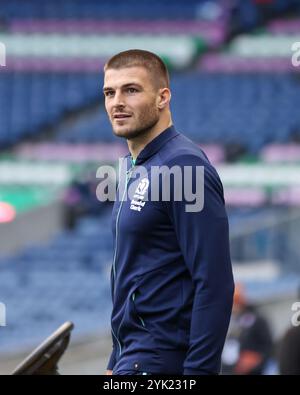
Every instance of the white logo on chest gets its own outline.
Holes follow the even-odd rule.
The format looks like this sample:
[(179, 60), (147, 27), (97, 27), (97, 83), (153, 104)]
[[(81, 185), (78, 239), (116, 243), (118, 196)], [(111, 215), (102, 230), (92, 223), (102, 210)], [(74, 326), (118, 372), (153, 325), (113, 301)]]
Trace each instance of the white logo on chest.
[(138, 185), (135, 191), (135, 193), (132, 200), (131, 201), (130, 209), (132, 210), (139, 211), (144, 207), (146, 202), (144, 201), (145, 197), (145, 193), (147, 192), (149, 185), (149, 181), (147, 178), (143, 178)]

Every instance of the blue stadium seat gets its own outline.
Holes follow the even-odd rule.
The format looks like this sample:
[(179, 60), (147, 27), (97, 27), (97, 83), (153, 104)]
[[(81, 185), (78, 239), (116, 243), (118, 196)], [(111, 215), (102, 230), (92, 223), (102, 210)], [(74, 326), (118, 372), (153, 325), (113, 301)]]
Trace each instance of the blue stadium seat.
[(143, 19), (162, 18), (171, 19), (196, 18), (199, 5), (207, 0), (190, 0), (186, 3), (181, 0), (173, 0), (171, 5), (170, 1), (162, 0), (153, 0), (150, 2), (147, 0), (128, 0), (125, 2), (122, 0), (116, 0), (112, 2), (109, 0), (88, 0), (84, 1), (80, 0), (66, 0), (62, 2), (58, 0), (47, 1), (29, 0), (25, 2), (21, 0), (12, 0), (8, 2), (1, 0), (1, 14), (6, 18), (101, 18), (107, 18), (122, 19), (127, 18), (135, 19), (139, 18)]
[(98, 86), (101, 75), (90, 75), (77, 73), (73, 74), (63, 73), (14, 73), (6, 72), (0, 75), (0, 85), (1, 89), (0, 104), (0, 113), (1, 117), (0, 132), (0, 145), (15, 143), (25, 137), (38, 135), (44, 126), (52, 126), (66, 113), (83, 107), (96, 101), (99, 96), (99, 90)]
[[(184, 133), (196, 142), (207, 143), (220, 143), (226, 145), (238, 142), (252, 153), (256, 153), (266, 144), (272, 142), (288, 142), (296, 127), (300, 128), (300, 112), (295, 111), (294, 103), (300, 102), (300, 84), (291, 74), (240, 74), (235, 75), (221, 74), (190, 73), (190, 74), (174, 74), (171, 81), (173, 96), (171, 104), (174, 122), (178, 130)], [(102, 141), (107, 142), (115, 140), (110, 124), (102, 106), (93, 114), (82, 118), (74, 126), (62, 128), (55, 139), (59, 142), (91, 142)]]
[[(0, 301), (6, 304), (9, 317), (9, 325), (1, 329), (1, 352), (10, 351), (24, 347), (31, 347), (36, 344), (62, 322), (70, 320), (76, 324), (76, 332), (78, 336), (90, 333), (95, 331), (108, 330), (111, 305), (111, 299), (109, 287), (110, 269), (112, 258), (112, 238), (110, 229), (107, 225), (110, 221), (110, 209), (99, 218), (87, 217), (80, 220), (77, 228), (72, 232), (61, 232), (49, 243), (43, 246), (33, 246), (13, 257), (0, 259)], [(101, 242), (102, 238), (106, 240), (105, 244)]]

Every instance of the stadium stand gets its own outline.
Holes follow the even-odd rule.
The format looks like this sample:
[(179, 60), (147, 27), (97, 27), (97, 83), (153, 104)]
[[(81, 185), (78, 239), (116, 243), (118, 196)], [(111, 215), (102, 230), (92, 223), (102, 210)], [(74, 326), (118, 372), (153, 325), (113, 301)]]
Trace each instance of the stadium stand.
[(125, 3), (121, 0), (117, 0), (113, 5), (109, 0), (99, 2), (95, 0), (90, 0), (83, 2), (80, 0), (66, 0), (62, 6), (58, 7), (59, 0), (41, 2), (34, 0), (27, 1), (25, 5), (19, 0), (14, 0), (9, 3), (1, 0), (1, 13), (3, 17), (8, 19), (19, 18), (27, 19), (32, 18), (63, 18), (67, 19), (72, 18), (88, 18), (95, 17), (105, 19), (128, 19), (128, 15), (135, 19), (179, 19), (196, 19), (197, 15), (201, 12), (201, 6), (207, 1), (203, 0), (190, 0), (188, 6), (180, 0), (174, 0), (171, 8), (167, 0), (155, 0), (150, 3), (146, 0), (130, 0)]
[(0, 263), (1, 271), (0, 279), (1, 297), (9, 312), (9, 325), (1, 329), (1, 352), (5, 352), (25, 348), (39, 342), (48, 335), (49, 330), (53, 330), (67, 319), (76, 321), (76, 332), (79, 337), (94, 331), (108, 330), (109, 323), (110, 293), (108, 288), (109, 280), (109, 267), (111, 260), (112, 239), (109, 227), (110, 215), (110, 209), (102, 216), (100, 222), (97, 218), (82, 218), (73, 232), (61, 232), (47, 245), (29, 247), (18, 255), (10, 258), (2, 258)]
[[(299, 79), (288, 73), (241, 73), (237, 75), (218, 73), (193, 73), (182, 75), (173, 75), (172, 80), (174, 99), (172, 104), (178, 129), (184, 130), (189, 137), (200, 143), (219, 143), (223, 144), (238, 143), (256, 155), (264, 145), (271, 142), (287, 142), (293, 140), (293, 133), (300, 128), (300, 116), (292, 104), (299, 101), (300, 91)], [(77, 109), (100, 100), (100, 74), (64, 74), (58, 73), (54, 75), (49, 74), (33, 75), (16, 75), (12, 74), (2, 75), (2, 86), (7, 92), (5, 103), (1, 109), (1, 144), (16, 142), (20, 137), (37, 135), (43, 126), (55, 124), (65, 112)], [(90, 116), (84, 118), (66, 133), (67, 126), (57, 136), (57, 141), (89, 142), (102, 141), (115, 141), (102, 105)], [(29, 92), (31, 96), (31, 101), (25, 100)]]
[(18, 142), (22, 138), (32, 136), (40, 132), (41, 128), (51, 125), (58, 121), (63, 114), (69, 111), (77, 109), (92, 102), (92, 104), (99, 94), (98, 84), (99, 76), (86, 74), (77, 75), (58, 73), (60, 74), (10, 73), (6, 73), (0, 74), (0, 84), (1, 92), (5, 92), (0, 97), (1, 104), (0, 109), (1, 118), (0, 139), (0, 145), (10, 144)]
[[(162, 57), (171, 71), (172, 105), (173, 119), (177, 129), (199, 144), (219, 170), (224, 184), (231, 229), (231, 250), (236, 278), (243, 281), (248, 299), (257, 304), (272, 322), (276, 339), (283, 333), (290, 316), (290, 304), (296, 297), (299, 287), (299, 257), (297, 236), (300, 228), (300, 183), (298, 179), (300, 158), (300, 113), (297, 106), (300, 101), (300, 69), (291, 64), (291, 43), (300, 40), (300, 3), (295, 0), (254, 1), (250, 0), (236, 1), (232, 8), (226, 2), (199, 0), (180, 1), (156, 0), (102, 0), (48, 0), (42, 1), (0, 0), (0, 41), (7, 45), (7, 67), (0, 67), (0, 226), (2, 231), (18, 218), (54, 201), (64, 202), (65, 192), (89, 169), (103, 163), (114, 164), (128, 150), (113, 135), (105, 112), (102, 94), (102, 68), (108, 57), (122, 50), (135, 47), (155, 51)], [(99, 213), (80, 216), (72, 228), (57, 230), (56, 236), (42, 243), (35, 243), (10, 256), (0, 255), (0, 300), (7, 308), (7, 327), (0, 327), (0, 347), (3, 355), (30, 349), (41, 341), (64, 321), (75, 322), (73, 340), (84, 339), (92, 333), (108, 333), (111, 304), (109, 285), (109, 274), (112, 257), (112, 243), (110, 231), (110, 206)], [(14, 211), (12, 216), (7, 216), (7, 203)]]
[[(172, 76), (174, 121), (178, 129), (183, 131), (192, 139), (200, 143), (218, 143), (224, 145), (235, 142), (246, 148), (249, 152), (257, 154), (264, 145), (271, 142), (286, 142), (292, 140), (294, 131), (300, 126), (300, 117), (292, 104), (299, 100), (300, 92), (300, 85), (297, 79), (290, 74), (250, 73), (235, 75), (220, 73), (200, 73), (181, 74)], [(113, 141), (109, 123), (103, 111), (100, 106), (92, 117), (84, 118), (69, 130), (61, 130), (57, 137), (57, 141), (79, 142), (84, 141), (88, 142), (100, 140), (105, 141)], [(222, 92), (221, 96), (217, 92)], [(268, 114), (273, 114), (272, 118)]]

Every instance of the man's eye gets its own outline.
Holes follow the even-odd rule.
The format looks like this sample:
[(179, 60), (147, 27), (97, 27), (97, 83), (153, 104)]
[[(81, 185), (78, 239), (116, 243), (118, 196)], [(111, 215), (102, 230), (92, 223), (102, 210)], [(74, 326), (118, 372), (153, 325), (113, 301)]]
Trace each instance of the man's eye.
[(113, 95), (113, 91), (106, 91), (105, 94), (106, 97), (112, 96)]
[(137, 92), (137, 89), (133, 88), (129, 88), (126, 90), (130, 93), (134, 93)]

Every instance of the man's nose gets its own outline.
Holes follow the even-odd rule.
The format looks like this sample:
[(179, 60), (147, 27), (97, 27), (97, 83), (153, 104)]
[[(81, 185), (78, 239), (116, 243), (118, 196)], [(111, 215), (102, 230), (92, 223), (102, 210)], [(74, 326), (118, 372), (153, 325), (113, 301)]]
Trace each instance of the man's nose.
[(125, 105), (124, 99), (124, 95), (120, 92), (116, 91), (115, 93), (114, 100), (114, 106), (120, 107), (124, 107)]

